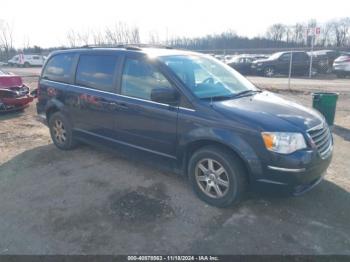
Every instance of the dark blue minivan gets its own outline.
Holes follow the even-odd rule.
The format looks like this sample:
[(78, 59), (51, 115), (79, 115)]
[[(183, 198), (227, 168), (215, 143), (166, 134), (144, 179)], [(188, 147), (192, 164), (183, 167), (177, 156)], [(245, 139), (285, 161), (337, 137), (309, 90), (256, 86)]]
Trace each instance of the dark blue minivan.
[(161, 48), (153, 48), (130, 46), (123, 46), (116, 48), (106, 48), (90, 47), (60, 51), (51, 54), (44, 65), (39, 82), (37, 110), (40, 119), (48, 125), (54, 143), (59, 149), (67, 150), (75, 147), (79, 141), (104, 143), (110, 146), (131, 148), (169, 160), (189, 179), (197, 195), (209, 204), (221, 207), (231, 205), (239, 200), (247, 188), (267, 186), (273, 190), (299, 195), (311, 189), (320, 182), (330, 163), (333, 149), (333, 141), (331, 133), (323, 117), (316, 111), (286, 100), (270, 92), (260, 90), (233, 69), (209, 56), (193, 52)]

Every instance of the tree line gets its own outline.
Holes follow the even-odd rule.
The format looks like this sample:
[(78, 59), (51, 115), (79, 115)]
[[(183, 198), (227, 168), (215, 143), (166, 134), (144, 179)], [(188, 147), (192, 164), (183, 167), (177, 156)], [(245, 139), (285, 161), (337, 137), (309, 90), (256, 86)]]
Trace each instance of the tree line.
[(315, 45), (322, 47), (350, 47), (350, 17), (344, 17), (346, 18), (334, 19), (323, 24), (319, 24), (316, 20), (312, 19), (307, 23), (297, 23), (294, 25), (287, 25), (280, 23), (274, 24), (268, 28), (266, 35), (267, 38), (276, 41), (283, 41), (287, 43), (293, 43), (307, 45), (310, 43), (315, 33), (314, 29), (319, 27), (319, 34), (315, 38)]
[[(239, 36), (233, 31), (229, 31), (218, 34), (206, 35), (208, 36), (193, 38), (175, 38), (170, 40), (169, 45), (177, 47), (198, 50), (237, 49), (280, 48), (307, 47), (311, 45), (311, 41), (314, 41), (315, 48), (350, 48), (350, 18), (346, 17), (347, 18), (334, 19), (323, 24), (318, 23), (314, 18), (306, 23), (297, 23), (294, 25), (288, 25), (281, 23), (277, 23), (270, 26), (262, 37), (256, 37), (250, 38)], [(319, 32), (316, 32), (316, 28), (319, 28)]]
[[(218, 34), (212, 34), (201, 37), (174, 37), (170, 39), (161, 40), (158, 33), (155, 31), (149, 32), (147, 40), (142, 42), (153, 44), (162, 44), (174, 47), (195, 50), (219, 50), (232, 49), (295, 48), (300, 48), (310, 46), (312, 40), (317, 48), (350, 48), (350, 17), (334, 19), (324, 23), (319, 23), (313, 19), (305, 23), (297, 23), (293, 25), (288, 25), (281, 23), (277, 23), (270, 26), (262, 36), (250, 38), (237, 35), (232, 29)], [(0, 19), (0, 61), (8, 60), (21, 49), (25, 53), (37, 53), (48, 52), (54, 49), (71, 48), (87, 45), (103, 45), (134, 44), (141, 43), (140, 29), (136, 26), (131, 26), (123, 22), (119, 22), (102, 30), (95, 30), (87, 29), (83, 31), (79, 31), (72, 29), (68, 31), (65, 37), (64, 46), (43, 49), (36, 45), (30, 47), (28, 38), (23, 44), (21, 48), (18, 48), (18, 42), (15, 49), (13, 26), (7, 22)], [(315, 30), (318, 26), (320, 29), (319, 34), (314, 38)]]

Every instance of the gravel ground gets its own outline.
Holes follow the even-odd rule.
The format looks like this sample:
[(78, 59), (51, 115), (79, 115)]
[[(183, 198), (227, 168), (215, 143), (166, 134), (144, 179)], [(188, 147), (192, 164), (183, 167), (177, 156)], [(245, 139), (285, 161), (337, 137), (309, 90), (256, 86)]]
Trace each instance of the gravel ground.
[[(155, 160), (145, 159), (142, 155), (131, 158), (124, 153), (83, 145), (74, 151), (64, 152), (53, 147), (47, 128), (36, 121), (34, 103), (23, 112), (0, 116), (0, 254), (154, 254), (158, 253), (185, 254), (191, 253), (228, 254), (350, 254), (350, 176), (349, 169), (350, 149), (350, 98), (346, 93), (350, 87), (339, 98), (334, 133), (335, 147), (333, 160), (324, 181), (309, 193), (297, 198), (273, 197), (250, 192), (240, 205), (226, 209), (218, 209), (207, 205), (196, 198), (185, 179), (158, 167)], [(310, 106), (312, 96), (307, 92), (285, 92), (283, 84), (275, 84), (282, 80), (255, 78), (251, 81), (270, 87), (268, 83), (283, 96)], [(34, 89), (37, 85), (36, 78), (25, 76), (25, 82)], [(29, 76), (37, 69), (20, 69)], [(330, 86), (327, 82), (323, 82), (324, 90)], [(310, 84), (306, 90), (314, 88)]]

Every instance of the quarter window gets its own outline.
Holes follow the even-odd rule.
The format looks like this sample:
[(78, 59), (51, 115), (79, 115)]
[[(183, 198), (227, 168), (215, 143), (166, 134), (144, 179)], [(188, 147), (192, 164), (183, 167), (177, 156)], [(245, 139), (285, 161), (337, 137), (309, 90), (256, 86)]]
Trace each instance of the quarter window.
[(74, 58), (74, 54), (59, 54), (52, 57), (47, 64), (44, 71), (43, 76), (44, 78), (55, 81), (68, 83), (70, 79), (71, 75), (71, 71)]
[(147, 100), (151, 100), (151, 93), (154, 88), (172, 88), (171, 84), (168, 81), (158, 70), (144, 60), (131, 59), (127, 59), (125, 63), (122, 78), (121, 94), (133, 97), (140, 98)]
[(79, 61), (76, 74), (76, 84), (92, 88), (110, 92), (114, 92), (115, 90), (113, 83), (114, 76), (117, 63), (117, 59), (115, 56), (99, 55), (81, 55)]

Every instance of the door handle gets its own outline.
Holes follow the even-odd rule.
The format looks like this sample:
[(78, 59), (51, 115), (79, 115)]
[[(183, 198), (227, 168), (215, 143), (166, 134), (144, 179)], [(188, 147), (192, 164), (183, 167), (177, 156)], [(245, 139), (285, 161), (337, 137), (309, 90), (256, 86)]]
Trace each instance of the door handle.
[(101, 104), (107, 105), (111, 106), (109, 105), (115, 106), (119, 105), (118, 104), (114, 102), (106, 101), (100, 101)]
[(129, 108), (127, 104), (123, 102), (118, 102), (105, 100), (101, 100), (103, 101), (100, 101), (100, 103), (111, 108), (116, 109), (127, 109)]

